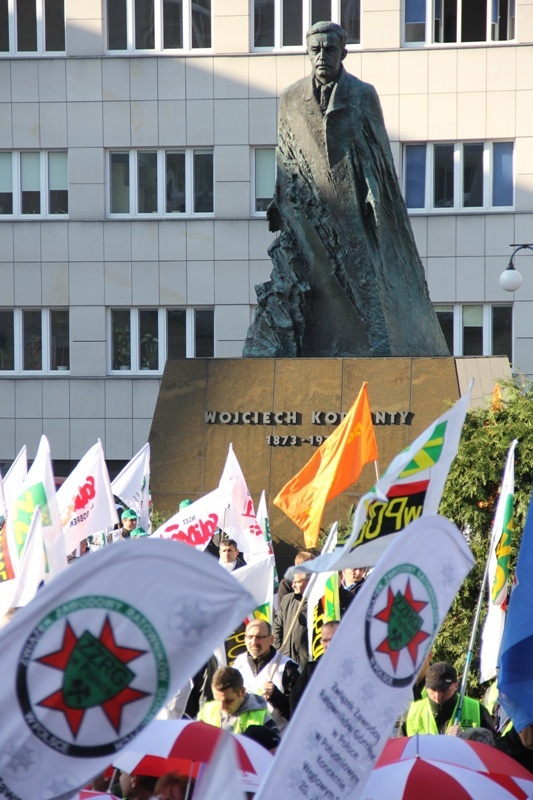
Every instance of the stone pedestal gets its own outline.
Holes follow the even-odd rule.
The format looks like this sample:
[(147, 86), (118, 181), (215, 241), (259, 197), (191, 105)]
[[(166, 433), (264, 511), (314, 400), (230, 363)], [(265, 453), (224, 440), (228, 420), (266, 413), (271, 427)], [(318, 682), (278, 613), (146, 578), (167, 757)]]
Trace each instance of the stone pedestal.
[[(281, 566), (291, 563), (295, 549), (303, 549), (303, 534), (272, 502), (279, 490), (310, 458), (323, 439), (331, 433), (354, 400), (366, 379), (378, 446), (380, 471), (468, 388), (471, 377), (475, 379), (471, 404), (479, 405), (491, 398), (495, 382), (511, 376), (507, 357), (468, 357), (464, 358), (388, 358), (258, 359), (199, 359), (167, 361), (151, 430), (151, 482), (154, 507), (167, 515), (174, 514), (182, 498), (196, 499), (217, 487), (231, 442), (256, 505), (264, 489), (269, 507), (271, 529)], [(357, 483), (326, 507), (323, 526), (344, 518), (348, 509), (375, 482), (375, 465), (366, 465)]]

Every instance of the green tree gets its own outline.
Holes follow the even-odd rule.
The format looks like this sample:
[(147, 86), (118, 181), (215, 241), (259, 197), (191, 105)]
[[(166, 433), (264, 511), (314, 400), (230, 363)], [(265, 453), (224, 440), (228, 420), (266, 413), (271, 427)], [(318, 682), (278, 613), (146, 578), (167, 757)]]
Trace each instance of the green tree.
[[(533, 479), (533, 386), (521, 380), (520, 384), (511, 382), (502, 386), (503, 399), (497, 408), (490, 406), (471, 410), (467, 414), (457, 455), (450, 471), (438, 513), (454, 522), (464, 534), (476, 560), (475, 565), (465, 580), (446, 618), (433, 648), (433, 660), (443, 660), (454, 664), (460, 673), (464, 665), (484, 571), (488, 556), (493, 518), (498, 498), (507, 452), (513, 439), (519, 440), (515, 455), (515, 493), (511, 563), (512, 576), (527, 512)], [(467, 691), (475, 695), (479, 686), (479, 640), (486, 609), (484, 606), (473, 656)]]

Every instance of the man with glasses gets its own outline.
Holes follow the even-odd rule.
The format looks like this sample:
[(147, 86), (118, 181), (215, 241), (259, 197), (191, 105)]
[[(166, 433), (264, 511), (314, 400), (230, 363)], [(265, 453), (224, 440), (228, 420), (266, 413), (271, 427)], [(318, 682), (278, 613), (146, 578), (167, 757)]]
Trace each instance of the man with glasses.
[(290, 717), (290, 709), (289, 696), (295, 685), (299, 675), (299, 666), (287, 657), (277, 652), (273, 645), (274, 639), (271, 626), (267, 621), (257, 619), (249, 622), (245, 632), (245, 641), (247, 652), (238, 656), (233, 665), (243, 676), (244, 686), (247, 691), (260, 695), (267, 700), (268, 708), (280, 731), (285, 727)]

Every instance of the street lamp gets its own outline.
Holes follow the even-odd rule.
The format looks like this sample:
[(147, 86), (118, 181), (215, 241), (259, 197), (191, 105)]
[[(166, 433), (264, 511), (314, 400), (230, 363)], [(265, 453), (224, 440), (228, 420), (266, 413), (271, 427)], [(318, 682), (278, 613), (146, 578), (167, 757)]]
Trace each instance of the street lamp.
[(510, 246), (514, 247), (508, 266), (500, 276), (499, 281), (501, 288), (509, 292), (513, 292), (518, 290), (522, 283), (522, 276), (519, 271), (515, 269), (514, 260), (516, 253), (523, 249), (533, 250), (533, 244), (529, 243), (525, 243), (523, 244), (511, 244)]

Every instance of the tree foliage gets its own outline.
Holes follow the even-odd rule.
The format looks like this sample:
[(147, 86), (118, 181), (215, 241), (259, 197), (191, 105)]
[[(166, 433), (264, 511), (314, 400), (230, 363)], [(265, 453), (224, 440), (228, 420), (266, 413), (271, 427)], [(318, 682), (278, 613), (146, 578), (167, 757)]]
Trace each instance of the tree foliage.
[[(507, 453), (513, 439), (518, 440), (515, 456), (515, 496), (513, 520), (513, 535), (510, 573), (512, 576), (527, 512), (533, 479), (533, 387), (524, 381), (519, 383), (510, 382), (502, 386), (503, 399), (501, 403), (471, 410), (467, 414), (457, 454), (449, 474), (438, 513), (453, 521), (464, 534), (476, 560), (475, 566), (465, 580), (442, 627), (433, 649), (433, 660), (443, 660), (454, 664), (460, 673), (464, 666), (481, 585), (489, 551), (492, 523), (500, 489)], [(487, 609), (483, 607), (469, 678), (468, 691), (475, 696), (479, 683), (479, 646), (482, 624)]]

